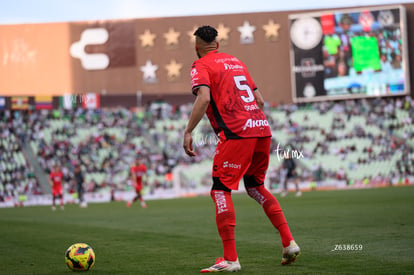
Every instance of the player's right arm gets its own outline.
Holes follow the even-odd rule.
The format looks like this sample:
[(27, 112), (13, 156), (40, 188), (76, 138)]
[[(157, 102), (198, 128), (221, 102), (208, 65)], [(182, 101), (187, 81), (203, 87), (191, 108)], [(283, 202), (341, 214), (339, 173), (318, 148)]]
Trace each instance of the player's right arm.
[(184, 136), (183, 147), (187, 155), (191, 156), (195, 156), (192, 146), (192, 132), (198, 124), (204, 115), (209, 105), (210, 101), (210, 88), (207, 86), (199, 86), (197, 92), (197, 97), (194, 104), (187, 126), (184, 132)]

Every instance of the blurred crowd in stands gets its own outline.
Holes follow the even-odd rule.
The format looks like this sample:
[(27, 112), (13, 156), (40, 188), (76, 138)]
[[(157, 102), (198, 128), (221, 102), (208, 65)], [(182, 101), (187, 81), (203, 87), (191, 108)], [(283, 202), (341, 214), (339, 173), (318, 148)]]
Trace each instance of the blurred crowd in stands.
[[(106, 188), (124, 190), (130, 188), (129, 178), (129, 169), (138, 155), (148, 167), (150, 192), (172, 187), (172, 170), (179, 165), (189, 165), (213, 158), (217, 140), (206, 119), (194, 134), (194, 144), (197, 155), (193, 160), (187, 157), (182, 149), (182, 134), (191, 110), (191, 103), (178, 106), (174, 106), (158, 101), (136, 110), (120, 108), (89, 110), (82, 109), (70, 110), (44, 110), (18, 111), (0, 110), (0, 202), (8, 197), (18, 194), (40, 194), (46, 192), (38, 175), (42, 173), (48, 178), (48, 174), (55, 164), (59, 165), (64, 175), (66, 192), (75, 192), (75, 184), (73, 180), (74, 165), (80, 164), (86, 179), (86, 192), (92, 192)], [(394, 178), (403, 178), (414, 175), (414, 129), (413, 125), (414, 111), (414, 100), (410, 97), (396, 97), (310, 103), (304, 104), (282, 104), (275, 106), (266, 105), (265, 109), (273, 134), (272, 153), (280, 142), (277, 138), (283, 135), (283, 144), (289, 144), (304, 153), (304, 159), (298, 161), (299, 171), (297, 180), (318, 182), (333, 179), (350, 181), (349, 174), (355, 167), (375, 162), (389, 162), (397, 151), (401, 153), (401, 158), (389, 165), (395, 165), (386, 174), (381, 171), (368, 175), (370, 180), (389, 181)], [(280, 182), (279, 172), (280, 165), (270, 165), (269, 170), (269, 181)], [(353, 154), (359, 152), (358, 158), (346, 167), (341, 166), (340, 162)], [(337, 169), (333, 169), (323, 159), (328, 156), (335, 156), (338, 162)], [(326, 116), (333, 117), (322, 125), (311, 116), (315, 113), (322, 117)], [(358, 151), (358, 141), (362, 139), (370, 141), (362, 147), (362, 152)], [(363, 118), (360, 122), (348, 127), (355, 118)], [(340, 147), (335, 146), (341, 141), (344, 145)], [(294, 115), (301, 113), (300, 119)]]

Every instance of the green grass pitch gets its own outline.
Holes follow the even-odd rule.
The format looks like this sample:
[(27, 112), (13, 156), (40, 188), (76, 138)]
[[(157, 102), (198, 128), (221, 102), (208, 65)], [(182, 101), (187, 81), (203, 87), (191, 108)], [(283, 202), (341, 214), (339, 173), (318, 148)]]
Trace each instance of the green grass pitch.
[[(181, 199), (149, 201), (147, 210), (136, 204), (129, 208), (123, 203), (90, 204), (87, 209), (81, 209), (76, 205), (67, 205), (64, 211), (52, 212), (50, 207), (31, 207), (7, 209), (0, 209), (0, 274), (72, 274), (64, 262), (64, 252), (72, 243), (85, 242), (95, 248), (96, 262), (89, 274), (198, 274), (201, 268), (211, 265), (222, 250), (214, 219), (214, 206), (210, 197), (198, 197)], [(289, 266), (281, 266), (281, 244), (279, 234), (273, 228), (259, 205), (245, 194), (233, 195), (236, 212), (236, 243), (242, 269), (239, 274), (377, 274), (401, 274), (414, 273), (414, 187), (391, 187), (379, 189), (311, 192), (304, 193), (300, 199), (291, 194), (285, 198), (277, 197), (283, 209), (294, 236), (302, 250), (302, 254), (295, 263)], [(336, 245), (362, 244), (362, 251), (333, 251)]]

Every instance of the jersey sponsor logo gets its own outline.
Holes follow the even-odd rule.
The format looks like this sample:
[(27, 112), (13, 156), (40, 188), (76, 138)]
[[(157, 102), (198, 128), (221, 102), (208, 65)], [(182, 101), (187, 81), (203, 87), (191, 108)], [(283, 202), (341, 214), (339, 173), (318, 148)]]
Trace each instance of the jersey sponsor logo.
[(262, 127), (269, 126), (269, 124), (267, 120), (258, 120), (248, 119), (245, 124), (243, 128), (243, 130), (246, 130), (248, 128)]
[(197, 81), (200, 79), (198, 78), (192, 78), (191, 82), (193, 87), (194, 87), (199, 85)]
[(198, 72), (196, 68), (193, 68), (191, 71), (191, 77), (193, 77), (198, 74)]
[(228, 211), (227, 204), (225, 196), (224, 191), (217, 191), (214, 193), (217, 209), (217, 213), (219, 214)]
[(236, 64), (231, 64), (223, 63), (224, 65), (225, 70), (243, 70), (244, 68), (243, 66)]
[(223, 58), (215, 59), (214, 61), (217, 63), (232, 62), (240, 62), (239, 59), (236, 58), (236, 57), (233, 57), (229, 58)]
[(227, 161), (226, 160), (223, 164), (223, 168), (230, 168), (237, 169), (241, 169), (241, 164), (238, 164), (230, 163)]

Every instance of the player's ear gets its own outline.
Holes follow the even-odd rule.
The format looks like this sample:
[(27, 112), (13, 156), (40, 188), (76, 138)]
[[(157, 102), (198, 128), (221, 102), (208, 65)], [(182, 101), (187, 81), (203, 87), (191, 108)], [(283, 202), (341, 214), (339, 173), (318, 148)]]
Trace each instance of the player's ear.
[(220, 42), (216, 41), (216, 49), (220, 48), (219, 47), (219, 43)]

